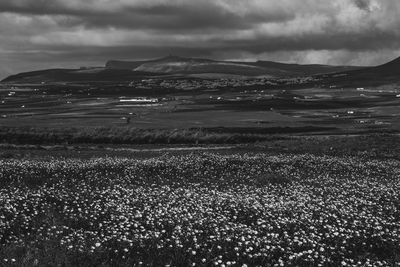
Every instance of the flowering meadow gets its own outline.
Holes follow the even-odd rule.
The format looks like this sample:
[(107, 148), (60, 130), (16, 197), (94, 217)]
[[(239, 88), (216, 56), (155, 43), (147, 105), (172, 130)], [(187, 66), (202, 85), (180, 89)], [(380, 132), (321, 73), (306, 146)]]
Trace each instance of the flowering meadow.
[(207, 153), (194, 153), (189, 155), (165, 156), (139, 160), (124, 158), (29, 160), (0, 160), (0, 266), (400, 266), (400, 161), (396, 159), (377, 159), (346, 156), (337, 157), (306, 154), (295, 155), (241, 154), (223, 155)]

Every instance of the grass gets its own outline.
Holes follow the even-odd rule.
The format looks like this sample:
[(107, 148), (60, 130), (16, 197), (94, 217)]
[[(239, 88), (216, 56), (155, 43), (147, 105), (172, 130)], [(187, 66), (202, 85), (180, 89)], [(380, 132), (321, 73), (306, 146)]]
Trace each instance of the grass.
[[(251, 143), (221, 145), (186, 143), (188, 144), (73, 144), (24, 144), (6, 143), (0, 144), (0, 159), (30, 159), (35, 158), (39, 159), (64, 158), (78, 158), (87, 159), (101, 155), (111, 157), (120, 157), (149, 158), (161, 156), (167, 151), (171, 155), (185, 155), (197, 150), (197, 149), (213, 151), (219, 154), (247, 153), (290, 154), (300, 154), (309, 153), (317, 155), (344, 156), (348, 155), (365, 158), (388, 159), (399, 159), (400, 151), (400, 136), (391, 134), (372, 134), (370, 135), (348, 136), (326, 136), (322, 135), (304, 136), (276, 135), (263, 135), (268, 140), (258, 141)], [(187, 148), (180, 151), (179, 148)], [(244, 131), (239, 134), (246, 134)]]
[(308, 154), (255, 155), (196, 153), (187, 155), (165, 156), (143, 160), (124, 158), (114, 158), (31, 160), (0, 160), (0, 215), (2, 225), (0, 233), (0, 259), (3, 266), (242, 266), (280, 266), (340, 266), (394, 266), (399, 261), (400, 227), (398, 223), (399, 211), (399, 160), (367, 159), (348, 156), (319, 156)]
[[(72, 149), (62, 145), (2, 145), (0, 156), (0, 266), (267, 266), (397, 266), (400, 262), (400, 230), (399, 217), (400, 163), (399, 136), (383, 134), (366, 136), (281, 137), (257, 143), (237, 146), (232, 150), (207, 153), (174, 152), (166, 154), (145, 152), (141, 154), (116, 152), (107, 158), (103, 145), (98, 145), (93, 152), (87, 152), (84, 144)], [(84, 157), (79, 151), (86, 151)], [(160, 147), (146, 145), (142, 147)], [(109, 145), (116, 148), (120, 145)]]
[(273, 134), (297, 131), (314, 131), (314, 127), (297, 129), (286, 128), (267, 129), (263, 131), (257, 130), (246, 132), (241, 132), (236, 129), (233, 130), (228, 128), (202, 129), (142, 129), (126, 127), (80, 128), (66, 128), (68, 129), (19, 127), (13, 128), (2, 127), (0, 130), (0, 142), (4, 143), (21, 144), (121, 144), (228, 144), (251, 143), (268, 140), (274, 138)]

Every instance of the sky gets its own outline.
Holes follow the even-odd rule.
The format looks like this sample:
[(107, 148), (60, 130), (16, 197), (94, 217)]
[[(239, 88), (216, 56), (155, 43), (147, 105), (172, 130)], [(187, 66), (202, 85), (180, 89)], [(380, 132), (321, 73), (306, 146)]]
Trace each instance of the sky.
[(19, 72), (57, 67), (72, 68), (83, 66), (103, 66), (108, 59), (133, 60), (148, 59), (162, 57), (170, 54), (179, 56), (198, 57), (226, 60), (270, 60), (283, 62), (312, 63), (339, 65), (378, 65), (400, 56), (400, 0), (394, 0), (136, 0), (0, 0), (0, 78)]

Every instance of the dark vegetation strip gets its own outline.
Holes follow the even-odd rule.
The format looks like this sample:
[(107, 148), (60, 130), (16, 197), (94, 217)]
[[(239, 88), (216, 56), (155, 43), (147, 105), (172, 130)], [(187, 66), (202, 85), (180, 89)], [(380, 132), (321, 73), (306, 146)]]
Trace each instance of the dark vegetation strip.
[(89, 159), (101, 155), (105, 157), (124, 157), (142, 159), (157, 157), (163, 155), (167, 150), (169, 155), (186, 155), (196, 151), (210, 149), (221, 155), (230, 155), (236, 153), (245, 153), (249, 154), (258, 153), (266, 153), (270, 155), (283, 154), (303, 154), (305, 153), (322, 156), (352, 156), (367, 159), (395, 159), (400, 160), (400, 135), (388, 134), (365, 134), (361, 135), (289, 135), (271, 136), (270, 140), (255, 143), (228, 145), (217, 145), (201, 144), (197, 145), (189, 144), (145, 144), (141, 145), (135, 144), (130, 145), (110, 144), (56, 144), (52, 145), (46, 144), (0, 144), (0, 159), (34, 159), (72, 158)]
[(332, 128), (324, 127), (311, 127), (284, 127), (262, 128), (222, 128), (188, 129), (141, 129), (125, 127), (105, 128), (74, 128), (62, 129), (48, 128), (12, 127), (0, 129), (0, 143), (23, 144), (128, 144), (228, 144), (251, 143), (276, 139), (276, 134), (311, 133), (332, 130)]

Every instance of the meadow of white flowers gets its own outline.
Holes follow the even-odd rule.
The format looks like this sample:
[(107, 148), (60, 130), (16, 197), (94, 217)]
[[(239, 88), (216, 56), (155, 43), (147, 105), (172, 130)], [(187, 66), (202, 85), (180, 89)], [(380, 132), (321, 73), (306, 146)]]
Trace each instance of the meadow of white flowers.
[(400, 161), (393, 159), (380, 159), (303, 155), (220, 155), (207, 153), (176, 156), (167, 156), (144, 160), (104, 158), (86, 160), (72, 159), (67, 160), (57, 159), (45, 161), (31, 160), (0, 160), (0, 266), (249, 266), (400, 266)]

